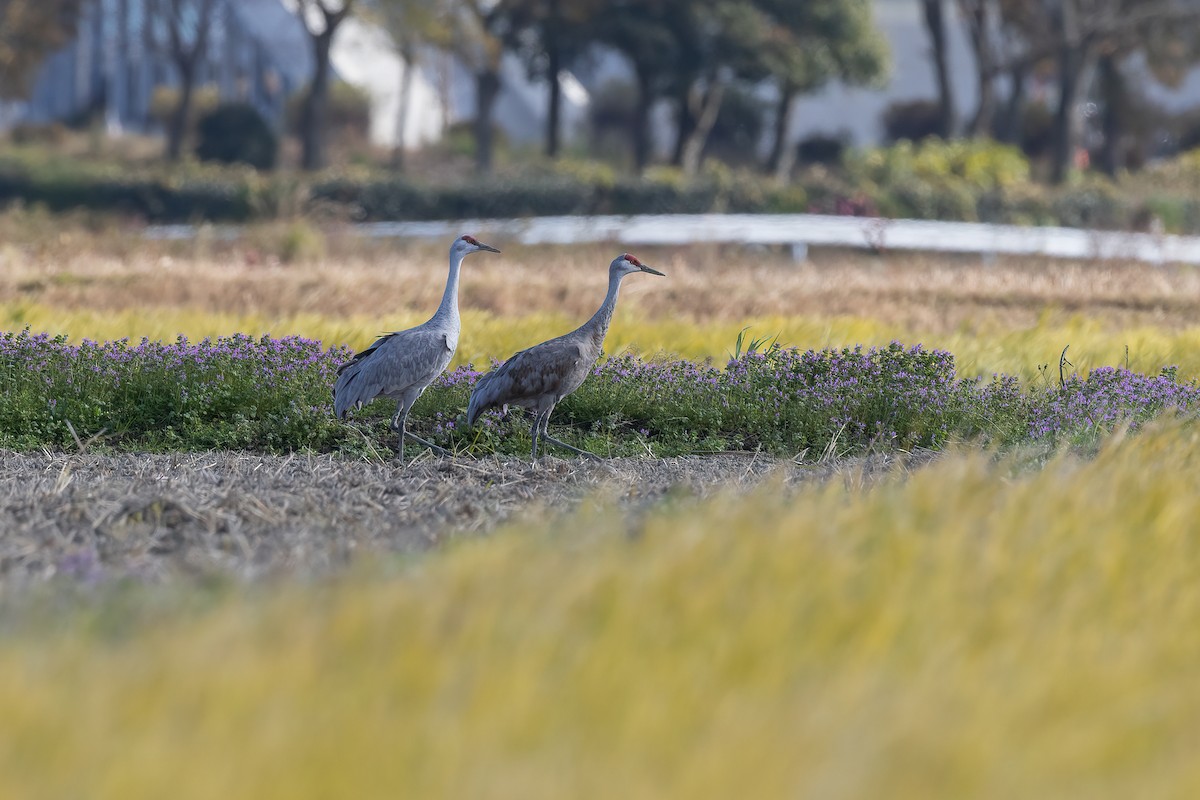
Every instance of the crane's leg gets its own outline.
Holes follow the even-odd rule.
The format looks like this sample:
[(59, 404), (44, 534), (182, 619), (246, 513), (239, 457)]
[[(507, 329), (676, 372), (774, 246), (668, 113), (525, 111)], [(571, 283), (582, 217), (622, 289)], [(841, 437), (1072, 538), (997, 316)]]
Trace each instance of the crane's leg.
[(592, 453), (575, 447), (551, 436), (548, 431), (548, 423), (552, 408), (545, 412), (540, 418), (541, 428), (541, 438), (545, 441), (559, 446), (586, 458), (601, 461), (600, 457)]
[(404, 463), (404, 445), (406, 421), (409, 409), (407, 404), (402, 401), (398, 404), (396, 412), (391, 421), (390, 428), (399, 434), (397, 449), (397, 458)]
[(542, 414), (537, 412), (532, 412), (533, 422), (531, 429), (532, 445), (531, 461), (536, 462), (538, 457), (538, 446), (542, 423)]
[(445, 449), (411, 433), (406, 431), (404, 436), (426, 447), (442, 456), (450, 457), (452, 454)]
[(448, 451), (406, 430), (406, 422), (410, 406), (405, 406), (402, 400), (398, 405), (397, 411), (391, 422), (391, 429), (399, 434), (397, 456), (402, 462), (404, 458), (404, 442), (406, 438), (411, 439), (443, 456), (451, 456)]

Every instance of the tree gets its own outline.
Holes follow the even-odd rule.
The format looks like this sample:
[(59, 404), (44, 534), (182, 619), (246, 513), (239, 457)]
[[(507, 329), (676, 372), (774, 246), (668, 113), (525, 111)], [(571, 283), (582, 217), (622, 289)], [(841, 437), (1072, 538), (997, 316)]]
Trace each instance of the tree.
[(74, 36), (83, 0), (0, 0), (0, 99), (22, 99), (28, 96), (36, 71), (51, 52), (65, 44)]
[(397, 142), (392, 155), (393, 167), (403, 169), (405, 157), (405, 146), (404, 137), (409, 119), (412, 78), (420, 63), (422, 46), (429, 43), (445, 45), (449, 42), (448, 27), (445, 17), (444, 3), (439, 0), (377, 0), (379, 21), (391, 37), (398, 56), (402, 62), (398, 98), (397, 127)]
[(995, 84), (991, 66), (995, 58), (993, 41), (997, 11), (994, 0), (956, 0), (977, 65), (977, 82), (978, 104), (975, 112), (966, 127), (966, 135), (974, 137), (992, 135), (995, 111)]
[(680, 38), (676, 34), (686, 18), (688, 3), (684, 0), (614, 0), (596, 22), (594, 31), (596, 39), (623, 54), (629, 61), (634, 73), (636, 95), (633, 124), (630, 133), (634, 167), (639, 173), (648, 165), (650, 157), (649, 118), (654, 102), (669, 90), (676, 76), (673, 71), (681, 54)]
[[(1195, 25), (1200, 18), (1200, 4), (1193, 0), (1063, 0), (1051, 16), (1059, 73), (1059, 100), (1056, 109), (1051, 181), (1061, 183), (1069, 173), (1080, 138), (1078, 107), (1083, 79), (1093, 71), (1102, 55), (1140, 47), (1150, 27), (1159, 26)], [(1108, 75), (1110, 89), (1119, 85), (1115, 73)]]
[(516, 51), (525, 62), (531, 77), (544, 79), (547, 84), (547, 115), (544, 140), (544, 152), (550, 158), (555, 158), (559, 152), (561, 140), (561, 91), (560, 78), (567, 56), (584, 48), (590, 40), (592, 28), (600, 14), (605, 12), (606, 0), (510, 0), (508, 4), (510, 17), (508, 46)]
[(1181, 24), (1168, 16), (1158, 19), (1148, 19), (1141, 25), (1137, 36), (1120, 37), (1101, 43), (1097, 63), (1097, 94), (1100, 101), (1102, 142), (1097, 161), (1099, 168), (1110, 175), (1115, 175), (1125, 160), (1122, 145), (1129, 131), (1145, 126), (1146, 115), (1139, 113), (1138, 100), (1130, 88), (1126, 71), (1130, 56), (1137, 52), (1143, 56), (1149, 77), (1164, 86), (1179, 88), (1200, 57), (1200, 16), (1190, 24)]
[(679, 127), (674, 160), (688, 176), (698, 171), (704, 147), (715, 123), (730, 85), (736, 81), (757, 81), (767, 76), (764, 50), (773, 22), (758, 5), (744, 0), (702, 0), (691, 4), (683, 23), (675, 28), (679, 41), (676, 86)]
[(886, 72), (887, 53), (886, 44), (871, 19), (871, 8), (868, 0), (812, 0), (806, 3), (793, 3), (787, 0), (759, 0), (776, 21), (764, 50), (767, 70), (777, 85), (778, 93), (772, 144), (765, 168), (782, 179), (791, 173), (795, 158), (789, 127), (795, 101), (798, 96), (818, 90), (829, 81), (836, 79), (850, 85), (868, 85), (880, 79)]
[(147, 23), (144, 27), (148, 48), (167, 53), (178, 71), (180, 84), (177, 105), (168, 122), (166, 155), (168, 160), (177, 161), (181, 155), (183, 141), (191, 114), (198, 66), (206, 51), (212, 26), (218, 7), (225, 0), (149, 0), (147, 6)]
[(328, 104), (331, 45), (338, 28), (353, 11), (355, 0), (296, 0), (296, 12), (309, 35), (314, 57), (314, 71), (301, 112), (302, 167), (307, 170), (321, 169), (325, 162), (326, 111)]
[[(1058, 98), (1054, 110), (1051, 180), (1056, 183), (1063, 181), (1069, 174), (1080, 139), (1079, 107), (1083, 84), (1107, 57), (1144, 48), (1155, 30), (1193, 30), (1200, 19), (1200, 2), (1194, 0), (1024, 0), (998, 0), (1002, 25), (1023, 34), (1026, 43), (1009, 56), (995, 59), (989, 70), (981, 64), (981, 75), (989, 79), (1006, 72), (1013, 76), (1014, 87), (1020, 88), (1025, 69), (1048, 60), (1055, 62), (1058, 81)], [(1117, 93), (1123, 90), (1116, 59), (1104, 63), (1101, 90), (1117, 100)], [(1115, 114), (1102, 122), (1107, 126), (1120, 126), (1119, 115)], [(1113, 127), (1109, 138), (1117, 138)]]
[(977, 62), (980, 72), (980, 80), (991, 82), (1001, 74), (1007, 73), (1010, 93), (998, 117), (993, 117), (993, 133), (1000, 142), (1017, 143), (1021, 141), (1024, 124), (1027, 78), (1037, 63), (1028, 57), (1031, 52), (1045, 50), (1043, 40), (1046, 35), (1039, 12), (1040, 0), (997, 0), (997, 33), (990, 73), (986, 71), (984, 63)]
[(506, 38), (511, 35), (511, 0), (457, 0), (452, 6), (449, 20), (451, 27), (450, 48), (468, 67), (474, 76), (476, 92), (476, 106), (474, 122), (474, 136), (476, 148), (476, 168), (481, 173), (491, 172), (494, 155), (493, 114), (496, 101), (502, 88), (501, 70)]
[(955, 129), (956, 111), (953, 89), (949, 75), (947, 35), (943, 0), (922, 0), (925, 24), (930, 37), (932, 59), (937, 87), (940, 112), (940, 135), (947, 139)]

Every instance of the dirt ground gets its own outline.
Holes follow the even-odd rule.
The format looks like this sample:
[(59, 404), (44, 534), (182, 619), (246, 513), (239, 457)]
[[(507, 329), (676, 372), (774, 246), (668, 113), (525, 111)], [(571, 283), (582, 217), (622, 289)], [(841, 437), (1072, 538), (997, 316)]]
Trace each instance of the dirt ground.
[(486, 534), (500, 524), (528, 513), (569, 510), (588, 497), (615, 503), (637, 514), (668, 498), (704, 497), (718, 491), (743, 491), (774, 479), (783, 490), (815, 481), (841, 480), (854, 487), (927, 462), (931, 455), (879, 455), (820, 464), (803, 464), (752, 454), (588, 462), (547, 459), (537, 466), (516, 458), (441, 459), (425, 454), (410, 464), (347, 461), (324, 455), (263, 456), (237, 453), (89, 455), (0, 453), (0, 586), (19, 586), (59, 578), (85, 583), (132, 576), (152, 581), (217, 575), (250, 580), (279, 574), (314, 575), (339, 567), (361, 552), (421, 552), (453, 536)]

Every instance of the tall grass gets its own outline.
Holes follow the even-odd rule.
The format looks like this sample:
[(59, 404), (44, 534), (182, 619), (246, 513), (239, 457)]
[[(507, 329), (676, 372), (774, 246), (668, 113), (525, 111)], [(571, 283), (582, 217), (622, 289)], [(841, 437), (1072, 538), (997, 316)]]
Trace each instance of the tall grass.
[(910, 476), (864, 490), (853, 479), (789, 494), (773, 489), (631, 516), (609, 509), (521, 524), (486, 540), (465, 541), (416, 564), (369, 568), (322, 586), (289, 584), (265, 595), (226, 590), (184, 610), (152, 611), (162, 592), (122, 592), (10, 622), (0, 658), (0, 796), (124, 798), (487, 797), (1192, 797), (1200, 788), (1200, 684), (1194, 677), (1200, 654), (1200, 427), (1176, 421), (1158, 424), (1138, 437), (1115, 436), (1092, 461), (1059, 454), (1041, 468), (976, 453), (954, 454)]
[[(779, 343), (804, 349), (884, 345), (893, 340), (916, 342), (955, 353), (961, 375), (987, 377), (999, 373), (1050, 383), (1058, 380), (1058, 356), (1067, 344), (1073, 369), (1084, 375), (1098, 366), (1126, 366), (1133, 371), (1152, 374), (1169, 365), (1178, 366), (1181, 379), (1200, 377), (1200, 326), (1176, 332), (1150, 327), (1115, 329), (1084, 317), (1043, 321), (1031, 327), (995, 327), (938, 333), (863, 318), (843, 317), (764, 316), (751, 319), (700, 323), (687, 318), (643, 319), (631, 311), (618, 312), (605, 345), (610, 354), (633, 351), (648, 355), (663, 353), (689, 359), (722, 361), (730, 354), (739, 332), (748, 327), (752, 336), (778, 337)], [(180, 334), (192, 339), (243, 334), (295, 335), (356, 349), (367, 346), (384, 328), (400, 329), (425, 321), (427, 313), (399, 312), (385, 319), (360, 314), (341, 318), (319, 314), (269, 316), (258, 314), (226, 314), (172, 309), (108, 311), (69, 310), (28, 302), (0, 303), (0, 330), (15, 331), (25, 327), (65, 334), (73, 340), (153, 339), (173, 340)], [(505, 358), (520, 349), (574, 328), (581, 320), (556, 313), (534, 313), (516, 317), (469, 310), (463, 312), (463, 329), (453, 366)]]

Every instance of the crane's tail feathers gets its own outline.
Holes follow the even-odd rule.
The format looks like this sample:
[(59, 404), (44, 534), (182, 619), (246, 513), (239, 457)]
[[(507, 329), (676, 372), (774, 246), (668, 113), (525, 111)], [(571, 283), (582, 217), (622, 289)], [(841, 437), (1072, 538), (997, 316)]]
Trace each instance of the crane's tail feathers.
[(466, 420), (468, 426), (473, 426), (478, 418), (486, 409), (483, 408), (478, 394), (473, 393), (469, 401)]
[(494, 371), (481, 377), (475, 385), (469, 400), (467, 412), (467, 422), (468, 426), (474, 425), (479, 416), (486, 411), (500, 404), (498, 396), (500, 387), (496, 385), (498, 373)]
[(361, 366), (361, 362), (352, 363), (343, 366), (344, 371), (340, 373), (333, 388), (335, 416), (339, 419), (345, 419), (347, 413), (351, 408), (358, 409), (372, 400), (377, 392), (368, 396), (369, 390), (359, 381)]

